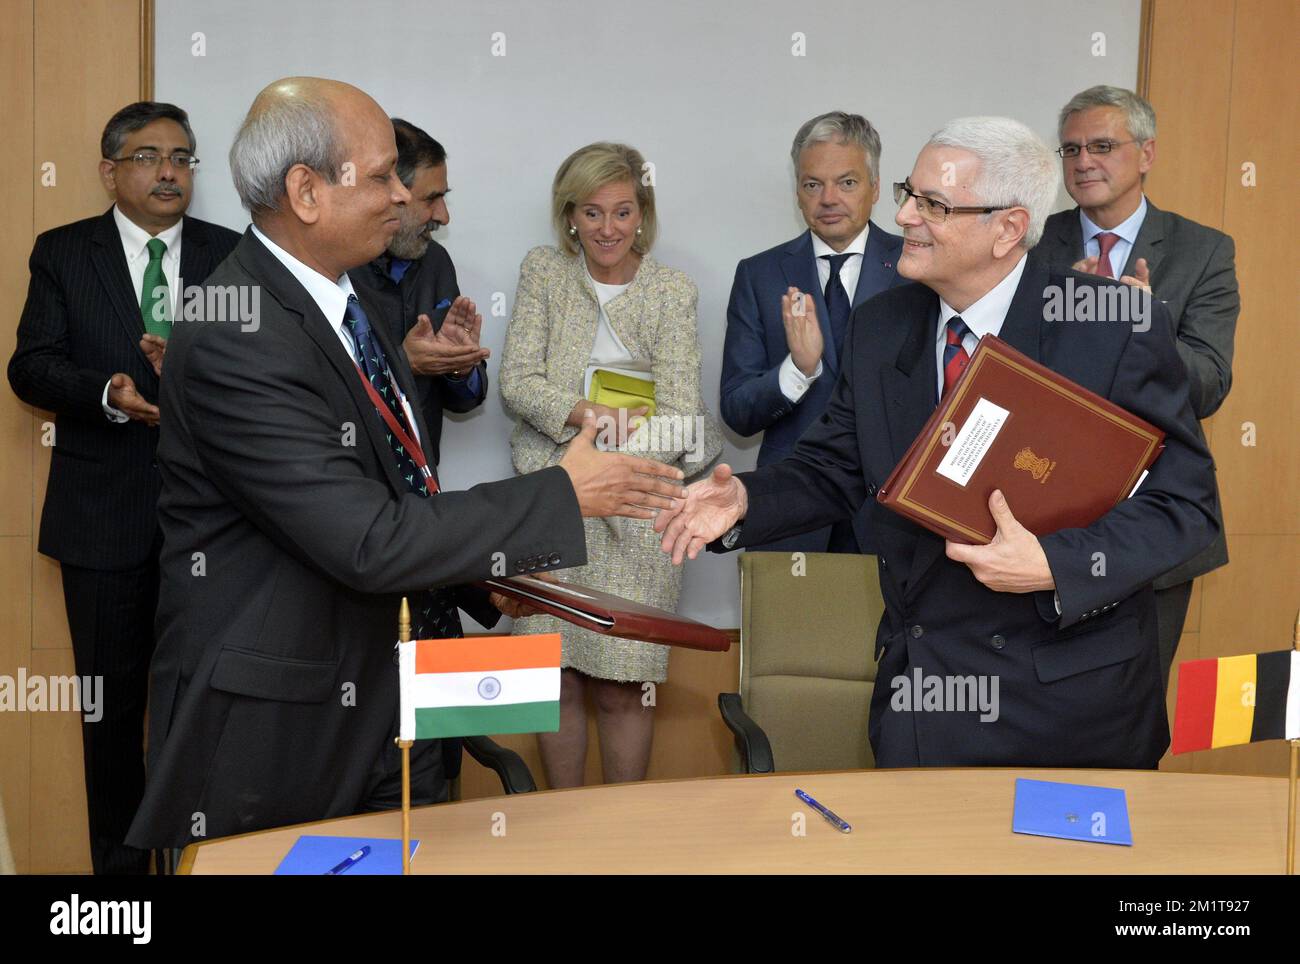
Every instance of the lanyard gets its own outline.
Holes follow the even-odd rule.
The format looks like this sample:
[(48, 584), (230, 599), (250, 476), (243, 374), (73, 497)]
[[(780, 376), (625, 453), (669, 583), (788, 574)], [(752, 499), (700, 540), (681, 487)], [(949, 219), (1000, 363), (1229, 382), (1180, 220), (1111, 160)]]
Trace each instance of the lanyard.
[[(398, 440), (407, 450), (422, 476), (426, 488), (430, 494), (437, 494), (439, 490), (438, 484), (430, 468), (419, 444), (399, 422), (358, 364), (358, 373), (375, 409)], [(401, 397), (396, 386), (390, 378), (390, 388)]]

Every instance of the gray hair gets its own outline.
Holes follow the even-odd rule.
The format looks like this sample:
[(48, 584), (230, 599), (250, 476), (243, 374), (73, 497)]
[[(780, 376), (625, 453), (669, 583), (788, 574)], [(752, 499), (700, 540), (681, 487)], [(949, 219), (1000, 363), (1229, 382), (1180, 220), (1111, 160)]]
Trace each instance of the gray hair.
[(870, 122), (861, 115), (836, 110), (813, 118), (802, 125), (795, 136), (791, 151), (791, 156), (797, 176), (800, 153), (810, 144), (824, 142), (833, 142), (841, 144), (856, 144), (865, 150), (873, 186), (879, 182), (879, 164), (881, 145), (879, 134)]
[(1027, 249), (1032, 248), (1041, 238), (1045, 222), (1057, 196), (1059, 174), (1055, 155), (1033, 131), (1021, 122), (1005, 117), (978, 116), (955, 119), (946, 124), (930, 137), (929, 143), (961, 149), (974, 154), (981, 163), (973, 188), (980, 206), (1023, 207), (1029, 212), (1029, 224), (1020, 244)]
[(312, 94), (296, 93), (290, 97), (275, 97), (261, 104), (255, 102), (237, 133), (229, 153), (229, 164), (234, 185), (243, 205), (251, 214), (275, 211), (286, 194), (285, 179), (293, 165), (303, 164), (321, 174), (331, 183), (337, 182), (344, 159), (345, 146), (336, 129), (328, 101)]
[(1156, 138), (1156, 115), (1149, 102), (1134, 92), (1110, 85), (1098, 85), (1078, 93), (1062, 108), (1058, 120), (1058, 140), (1063, 139), (1063, 131), (1068, 118), (1072, 113), (1097, 107), (1117, 107), (1123, 111), (1127, 128), (1131, 136), (1140, 143)]

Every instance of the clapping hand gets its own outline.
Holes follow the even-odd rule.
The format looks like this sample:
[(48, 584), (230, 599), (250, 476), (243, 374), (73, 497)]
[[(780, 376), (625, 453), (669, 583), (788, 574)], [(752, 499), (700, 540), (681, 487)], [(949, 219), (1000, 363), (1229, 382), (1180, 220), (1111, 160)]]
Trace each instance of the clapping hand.
[(817, 317), (814, 299), (791, 286), (782, 298), (782, 318), (786, 335), (787, 344), (796, 367), (807, 377), (811, 377), (816, 370), (824, 349), (824, 341)]
[(407, 334), (403, 342), (403, 349), (414, 373), (427, 376), (444, 375), (463, 375), (490, 355), (490, 350), (479, 347), (482, 317), (476, 310), (474, 302), (464, 296), (458, 296), (449, 309), (438, 332), (433, 330), (430, 317), (426, 314), (418, 315), (416, 324)]

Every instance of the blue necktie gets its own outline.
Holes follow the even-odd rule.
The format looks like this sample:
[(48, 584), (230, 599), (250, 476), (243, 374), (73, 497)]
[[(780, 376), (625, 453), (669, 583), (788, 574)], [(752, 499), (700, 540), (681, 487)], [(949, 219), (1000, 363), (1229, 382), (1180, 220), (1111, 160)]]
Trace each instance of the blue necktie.
[(833, 255), (821, 255), (822, 259), (828, 261), (830, 268), (830, 276), (824, 292), (824, 296), (828, 312), (831, 331), (837, 355), (842, 350), (844, 337), (851, 311), (850, 299), (840, 278), (840, 271), (846, 261), (854, 255), (850, 253)]
[[(344, 322), (355, 344), (358, 365), (400, 424), (406, 423), (406, 416), (399, 399), (396, 384), (381, 345), (374, 336), (369, 319), (355, 295), (349, 295)], [(412, 629), (417, 639), (436, 638), (456, 638), (463, 635), (454, 598), (454, 589), (448, 587), (416, 593), (412, 599)], [(398, 438), (385, 426), (386, 435), (400, 474), (406, 481), (410, 490), (421, 497), (431, 497), (417, 464)]]

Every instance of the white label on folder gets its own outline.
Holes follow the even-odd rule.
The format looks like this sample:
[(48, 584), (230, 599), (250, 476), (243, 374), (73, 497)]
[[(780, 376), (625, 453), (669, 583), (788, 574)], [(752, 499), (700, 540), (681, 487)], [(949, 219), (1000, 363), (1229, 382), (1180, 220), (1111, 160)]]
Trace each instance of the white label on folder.
[(962, 486), (966, 486), (991, 446), (1009, 415), (1009, 411), (981, 397), (977, 402), (935, 471)]

